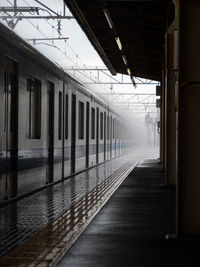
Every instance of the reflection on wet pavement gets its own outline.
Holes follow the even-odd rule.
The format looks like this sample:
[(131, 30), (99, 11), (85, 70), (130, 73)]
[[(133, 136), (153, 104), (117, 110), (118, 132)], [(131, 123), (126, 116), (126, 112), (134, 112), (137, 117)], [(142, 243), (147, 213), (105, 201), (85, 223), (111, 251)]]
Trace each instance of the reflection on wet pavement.
[(132, 160), (137, 160), (142, 151), (138, 151), (135, 155), (124, 156), (110, 161), (79, 174), (53, 186), (47, 188), (35, 194), (0, 209), (0, 257), (20, 244), (34, 234), (46, 226), (50, 222), (72, 206), (79, 201), (82, 201), (87, 194), (99, 186), (103, 181), (131, 159)]

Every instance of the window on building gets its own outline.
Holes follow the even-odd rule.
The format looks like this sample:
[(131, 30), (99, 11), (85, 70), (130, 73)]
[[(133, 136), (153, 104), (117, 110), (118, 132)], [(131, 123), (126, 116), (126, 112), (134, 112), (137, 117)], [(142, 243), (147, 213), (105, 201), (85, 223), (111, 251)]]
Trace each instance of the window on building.
[(91, 108), (91, 139), (95, 139), (95, 109), (93, 108)]
[(62, 136), (62, 92), (59, 91), (58, 106), (58, 139), (60, 140)]
[(84, 104), (83, 102), (79, 102), (79, 130), (78, 135), (79, 139), (84, 139)]
[(41, 137), (41, 81), (37, 80), (33, 78), (27, 78), (27, 90), (29, 93), (29, 121), (28, 134), (28, 138), (33, 139), (40, 139)]
[(100, 138), (102, 141), (103, 137), (103, 114), (101, 111), (100, 116)]

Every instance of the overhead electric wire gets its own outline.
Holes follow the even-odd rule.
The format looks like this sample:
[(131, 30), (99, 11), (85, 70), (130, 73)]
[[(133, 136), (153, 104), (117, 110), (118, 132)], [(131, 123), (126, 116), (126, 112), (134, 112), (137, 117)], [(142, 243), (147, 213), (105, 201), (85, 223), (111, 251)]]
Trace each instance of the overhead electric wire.
[[(76, 65), (76, 62), (75, 62), (68, 56), (56, 45), (55, 45), (53, 41), (52, 44), (54, 45), (50, 45), (55, 48), (70, 61), (75, 65)], [(47, 38), (49, 37), (42, 31), (33, 23), (28, 18), (24, 18), (44, 37)], [(74, 54), (79, 60), (83, 65), (83, 66), (87, 66), (86, 65), (84, 62), (78, 55), (75, 51), (70, 45), (66, 39), (65, 41), (66, 43)], [(46, 8), (58, 16), (59, 16), (59, 14), (55, 12), (44, 4), (37, 0), (32, 0), (34, 1)], [(82, 71), (78, 70), (79, 73), (84, 76), (88, 79), (90, 80), (91, 78), (82, 73)], [(52, 24), (45, 20), (46, 23), (53, 28), (56, 27), (52, 25)], [(29, 2), (28, 4), (26, 0), (23, 0), (23, 1), (26, 5), (30, 7)], [(9, 0), (5, 0), (12, 6), (15, 6)], [(21, 11), (19, 14), (23, 16), (25, 16), (24, 15)], [(96, 79), (98, 78), (94, 75), (92, 76)], [(83, 72), (87, 71), (88, 70), (83, 70)], [(61, 33), (61, 37), (63, 38), (63, 36)], [(38, 43), (41, 44), (46, 44), (44, 43)], [(102, 86), (100, 83), (99, 85), (102, 87)], [(106, 88), (102, 89), (105, 90), (105, 89)]]
[(59, 16), (59, 14), (58, 13), (54, 11), (50, 8), (44, 4), (37, 0), (33, 0), (38, 3), (44, 7), (49, 10), (56, 15)]
[[(77, 56), (81, 63), (85, 66), (85, 64), (81, 58), (79, 57), (75, 51), (70, 45), (66, 39), (66, 44), (67, 44), (74, 54), (76, 56)], [(56, 48), (67, 58), (74, 64), (76, 64), (76, 62), (75, 62), (64, 53), (63, 52), (59, 47), (55, 45), (55, 49)], [(51, 9), (41, 2), (37, 0), (33, 0), (43, 6), (54, 13), (55, 14), (59, 16), (59, 14), (55, 12)], [(53, 28), (56, 27), (50, 23), (46, 20), (45, 21), (46, 23)], [(23, 1), (26, 5), (30, 7), (29, 3), (26, 2), (26, 0), (23, 0)], [(61, 37), (64, 38), (62, 34), (61, 33)]]

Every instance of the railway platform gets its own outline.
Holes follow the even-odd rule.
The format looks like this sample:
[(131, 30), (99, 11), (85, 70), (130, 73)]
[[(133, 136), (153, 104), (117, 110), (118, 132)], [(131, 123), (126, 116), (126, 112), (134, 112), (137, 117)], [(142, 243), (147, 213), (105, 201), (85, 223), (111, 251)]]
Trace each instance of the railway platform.
[[(150, 266), (199, 266), (199, 240), (178, 238), (167, 241), (164, 235), (175, 232), (175, 190), (171, 188), (164, 189), (160, 186), (164, 181), (164, 173), (157, 159), (144, 159), (144, 151), (138, 150), (135, 156), (131, 155), (114, 159), (64, 181), (21, 200), (1, 208), (0, 225), (0, 251), (1, 255), (0, 266), (124, 266), (135, 266), (139, 267)], [(148, 156), (152, 156), (151, 152)]]
[(171, 187), (165, 188), (160, 186), (164, 181), (164, 174), (158, 161), (154, 159), (153, 160), (145, 159), (138, 164), (125, 180), (98, 214), (80, 238), (63, 259), (58, 266), (60, 267), (85, 266), (108, 266), (157, 267), (200, 266), (199, 249), (199, 239), (178, 237), (174, 239), (166, 240), (166, 234), (175, 233), (175, 189)]
[(138, 147), (132, 155), (119, 157), (111, 160), (69, 178), (57, 184), (48, 187), (39, 192), (0, 208), (0, 266), (41, 266), (50, 266), (55, 265), (60, 261), (62, 257), (76, 240), (89, 223), (102, 207), (121, 183), (144, 155), (145, 150)]

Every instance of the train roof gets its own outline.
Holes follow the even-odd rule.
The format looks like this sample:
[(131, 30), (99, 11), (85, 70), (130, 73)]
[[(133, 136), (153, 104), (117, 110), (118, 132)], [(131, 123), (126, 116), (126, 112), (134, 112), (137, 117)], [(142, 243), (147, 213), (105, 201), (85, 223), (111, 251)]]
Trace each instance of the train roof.
[(16, 48), (22, 53), (24, 54), (37, 64), (39, 63), (43, 65), (43, 67), (47, 69), (47, 71), (59, 79), (63, 79), (63, 76), (70, 78), (72, 82), (76, 83), (78, 86), (78, 90), (82, 93), (90, 98), (94, 101), (107, 108), (118, 116), (123, 117), (110, 107), (109, 107), (108, 103), (107, 103), (96, 94), (90, 90), (79, 80), (75, 78), (63, 69), (58, 63), (54, 62), (48, 58), (28, 43), (21, 37), (16, 33), (1, 23), (0, 24), (0, 40), (5, 39), (10, 45), (15, 47)]

